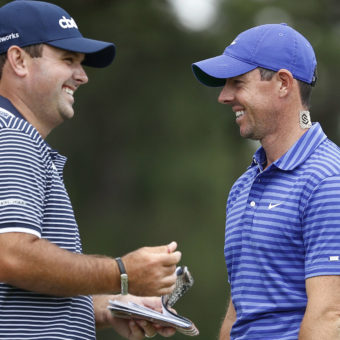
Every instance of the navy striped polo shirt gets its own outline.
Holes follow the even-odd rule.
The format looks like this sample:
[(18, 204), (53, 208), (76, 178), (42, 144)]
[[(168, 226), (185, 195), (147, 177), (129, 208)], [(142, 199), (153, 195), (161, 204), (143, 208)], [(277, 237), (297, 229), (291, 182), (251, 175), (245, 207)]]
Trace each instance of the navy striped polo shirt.
[[(64, 249), (76, 253), (82, 253), (81, 244), (78, 230), (70, 200), (64, 186), (63, 179), (63, 169), (66, 159), (53, 150), (49, 146), (41, 137), (36, 129), (26, 121), (8, 100), (0, 96), (0, 233), (15, 232), (29, 233), (45, 239)], [(66, 297), (54, 297), (23, 290), (5, 283), (0, 283), (0, 339), (21, 340), (83, 339), (90, 340), (95, 339), (95, 331), (92, 298), (88, 296)]]
[(305, 279), (322, 275), (340, 275), (340, 148), (329, 140), (324, 133), (319, 123), (315, 123), (281, 158), (263, 170), (266, 158), (262, 147), (258, 149), (254, 156), (252, 165), (235, 183), (230, 192), (227, 203), (225, 243), (224, 251), (231, 291), (232, 301), (236, 309), (237, 319), (231, 331), (231, 340), (297, 340), (301, 322), (304, 315), (307, 302), (305, 287)]

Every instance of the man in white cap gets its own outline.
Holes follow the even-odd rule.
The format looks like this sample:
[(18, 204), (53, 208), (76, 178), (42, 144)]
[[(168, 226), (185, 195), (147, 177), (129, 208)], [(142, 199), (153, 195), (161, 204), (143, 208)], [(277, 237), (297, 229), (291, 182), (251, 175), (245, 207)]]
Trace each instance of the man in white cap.
[(231, 106), (242, 137), (260, 141), (261, 146), (256, 152), (248, 169), (233, 185), (227, 201), (225, 241), (224, 251), (231, 291), (229, 306), (220, 333), (220, 340), (230, 339), (235, 340), (340, 340), (340, 152), (338, 147), (326, 137), (319, 123), (312, 123), (309, 112), (311, 91), (316, 81), (316, 59), (312, 46), (300, 33), (285, 24), (269, 24), (255, 27), (243, 32), (227, 47), (222, 55), (201, 61), (193, 64), (193, 71), (198, 80), (208, 86), (223, 87), (217, 101)]
[[(132, 300), (153, 308), (160, 308), (160, 295), (168, 294), (173, 290), (176, 279), (175, 268), (181, 257), (176, 242), (157, 247), (145, 247), (118, 258), (83, 254), (77, 225), (71, 204), (63, 182), (63, 168), (66, 158), (60, 155), (45, 142), (45, 138), (51, 131), (65, 120), (73, 117), (74, 92), (89, 80), (82, 66), (105, 67), (111, 63), (115, 54), (115, 46), (111, 43), (84, 38), (79, 31), (76, 22), (62, 8), (46, 2), (23, 0), (16, 0), (0, 8), (0, 321), (0, 339), (38, 339), (96, 339), (95, 327), (112, 327), (121, 335), (131, 340), (137, 340), (153, 336), (158, 332), (166, 337), (173, 334), (173, 329), (159, 327), (146, 322), (120, 319), (113, 317), (107, 308), (109, 298)], [(150, 298), (111, 295), (120, 291), (121, 285), (125, 296), (128, 287), (130, 293)]]

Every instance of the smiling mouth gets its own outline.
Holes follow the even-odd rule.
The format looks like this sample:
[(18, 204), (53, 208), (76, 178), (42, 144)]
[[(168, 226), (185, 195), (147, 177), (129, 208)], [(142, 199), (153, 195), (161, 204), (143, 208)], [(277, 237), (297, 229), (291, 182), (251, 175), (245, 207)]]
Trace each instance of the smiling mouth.
[(74, 92), (71, 88), (67, 87), (64, 87), (65, 92), (73, 96)]
[(244, 115), (245, 113), (245, 111), (243, 110), (239, 111), (237, 111), (235, 112), (236, 118), (238, 118)]

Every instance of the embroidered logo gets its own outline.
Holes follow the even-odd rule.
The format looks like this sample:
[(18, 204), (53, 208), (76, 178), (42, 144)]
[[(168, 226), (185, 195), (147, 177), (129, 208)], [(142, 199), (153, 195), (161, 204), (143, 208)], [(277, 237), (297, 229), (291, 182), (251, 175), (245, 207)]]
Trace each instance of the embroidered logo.
[(273, 204), (271, 201), (269, 205), (268, 204), (268, 209), (272, 209), (277, 207), (283, 203), (279, 203)]
[(9, 117), (14, 117), (14, 115), (10, 112), (0, 107), (0, 117), (5, 118), (5, 119)]
[(77, 25), (76, 24), (76, 23), (73, 18), (67, 19), (64, 15), (59, 21), (59, 25), (64, 29), (70, 28), (74, 28), (78, 29)]
[(23, 200), (19, 199), (8, 199), (4, 200), (1, 200), (0, 203), (0, 207), (5, 206), (12, 205), (16, 205), (25, 206), (26, 204), (27, 203)]
[(0, 43), (8, 41), (8, 40), (17, 39), (20, 37), (19, 33), (11, 33), (11, 34), (4, 36), (0, 37)]
[(339, 256), (330, 256), (329, 259), (329, 261), (339, 261)]

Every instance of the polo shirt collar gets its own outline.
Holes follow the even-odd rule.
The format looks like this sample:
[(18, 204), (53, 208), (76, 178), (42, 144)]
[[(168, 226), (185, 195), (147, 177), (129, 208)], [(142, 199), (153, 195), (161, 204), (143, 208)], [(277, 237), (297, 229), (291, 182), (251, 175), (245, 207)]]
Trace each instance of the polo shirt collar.
[[(310, 155), (327, 137), (323, 131), (319, 123), (313, 123), (312, 127), (308, 131), (302, 135), (296, 143), (281, 157), (273, 163), (273, 166), (285, 171), (292, 170), (304, 162)], [(251, 166), (260, 165), (264, 164), (266, 161), (266, 155), (264, 150), (262, 146), (256, 151), (253, 157), (253, 161)]]
[(15, 107), (8, 99), (0, 95), (0, 108), (1, 108), (7, 111), (17, 117), (23, 119), (25, 119)]

